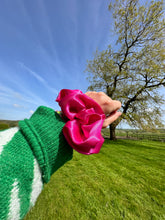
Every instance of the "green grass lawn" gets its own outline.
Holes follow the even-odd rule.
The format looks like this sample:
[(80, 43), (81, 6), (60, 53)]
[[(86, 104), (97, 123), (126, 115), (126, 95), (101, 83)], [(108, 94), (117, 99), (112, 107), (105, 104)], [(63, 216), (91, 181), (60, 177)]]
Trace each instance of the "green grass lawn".
[(125, 140), (120, 140), (113, 142), (106, 140), (99, 155), (92, 155), (88, 156), (79, 154), (75, 151), (73, 159), (55, 173), (52, 177), (50, 182), (46, 185), (35, 206), (28, 214), (24, 220), (89, 220), (94, 219), (103, 220), (124, 219), (139, 220), (152, 219), (161, 220), (165, 219), (165, 147), (165, 143), (157, 142)]

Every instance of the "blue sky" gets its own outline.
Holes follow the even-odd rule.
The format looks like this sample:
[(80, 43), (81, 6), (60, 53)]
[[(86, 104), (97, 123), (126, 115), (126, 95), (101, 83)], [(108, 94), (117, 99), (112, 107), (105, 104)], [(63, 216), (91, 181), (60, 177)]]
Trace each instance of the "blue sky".
[(56, 109), (59, 109), (58, 105), (55, 100), (60, 90), (64, 88), (73, 89), (79, 89), (86, 93), (88, 85), (87, 76), (84, 72), (87, 63), (87, 59), (92, 59), (97, 47), (100, 50), (106, 49), (108, 44), (113, 44), (115, 40), (111, 31), (112, 27), (112, 20), (110, 12), (108, 10), (109, 0), (31, 0), (8, 0), (1, 1), (0, 12), (0, 103), (0, 119), (18, 119), (29, 118), (31, 114), (35, 111), (38, 106), (43, 105)]
[(64, 88), (73, 89), (79, 89), (86, 92), (88, 85), (84, 71), (86, 67), (87, 60), (92, 58), (96, 48), (101, 50), (106, 48), (110, 41), (111, 16), (108, 10), (109, 1), (105, 0), (62, 0), (58, 1), (50, 0), (7, 0), (1, 2), (0, 13), (0, 96), (0, 119), (22, 119), (30, 116), (33, 111), (40, 105), (45, 105), (55, 109), (59, 109), (57, 104), (54, 101), (59, 91)]

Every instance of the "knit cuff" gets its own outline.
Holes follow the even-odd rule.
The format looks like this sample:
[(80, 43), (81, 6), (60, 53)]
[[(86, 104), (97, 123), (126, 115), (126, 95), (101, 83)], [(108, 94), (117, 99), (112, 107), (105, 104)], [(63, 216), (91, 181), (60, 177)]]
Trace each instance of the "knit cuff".
[(40, 166), (42, 173), (43, 182), (48, 182), (52, 174), (66, 162), (72, 158), (73, 153), (73, 149), (69, 146), (62, 133), (62, 129), (65, 124), (59, 115), (52, 109), (42, 106), (40, 106), (28, 121), (27, 119), (19, 122), (19, 126), (21, 131), (32, 150)]

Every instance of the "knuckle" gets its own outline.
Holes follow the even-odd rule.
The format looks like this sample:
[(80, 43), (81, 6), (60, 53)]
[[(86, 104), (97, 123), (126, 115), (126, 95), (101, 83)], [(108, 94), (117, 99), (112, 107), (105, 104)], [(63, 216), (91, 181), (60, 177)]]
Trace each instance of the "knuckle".
[(113, 100), (113, 103), (114, 107), (118, 108), (117, 109), (121, 108), (121, 102), (117, 100)]
[(99, 97), (100, 96), (104, 96), (106, 94), (103, 92), (98, 92)]
[(121, 103), (122, 102), (118, 101), (119, 108), (121, 108)]
[(108, 125), (108, 123), (106, 123), (105, 122), (104, 127), (107, 127)]
[(103, 124), (104, 127), (107, 127), (109, 124), (107, 120), (105, 120)]
[(113, 104), (112, 101), (113, 100), (106, 100), (105, 103), (105, 105), (109, 106), (109, 105)]

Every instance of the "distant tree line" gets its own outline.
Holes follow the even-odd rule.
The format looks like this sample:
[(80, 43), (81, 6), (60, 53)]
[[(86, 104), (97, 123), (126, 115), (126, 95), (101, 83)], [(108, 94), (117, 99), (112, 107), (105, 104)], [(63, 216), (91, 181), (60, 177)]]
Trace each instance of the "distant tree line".
[(17, 127), (18, 125), (18, 121), (6, 120), (0, 120), (0, 130), (4, 130), (12, 127)]

